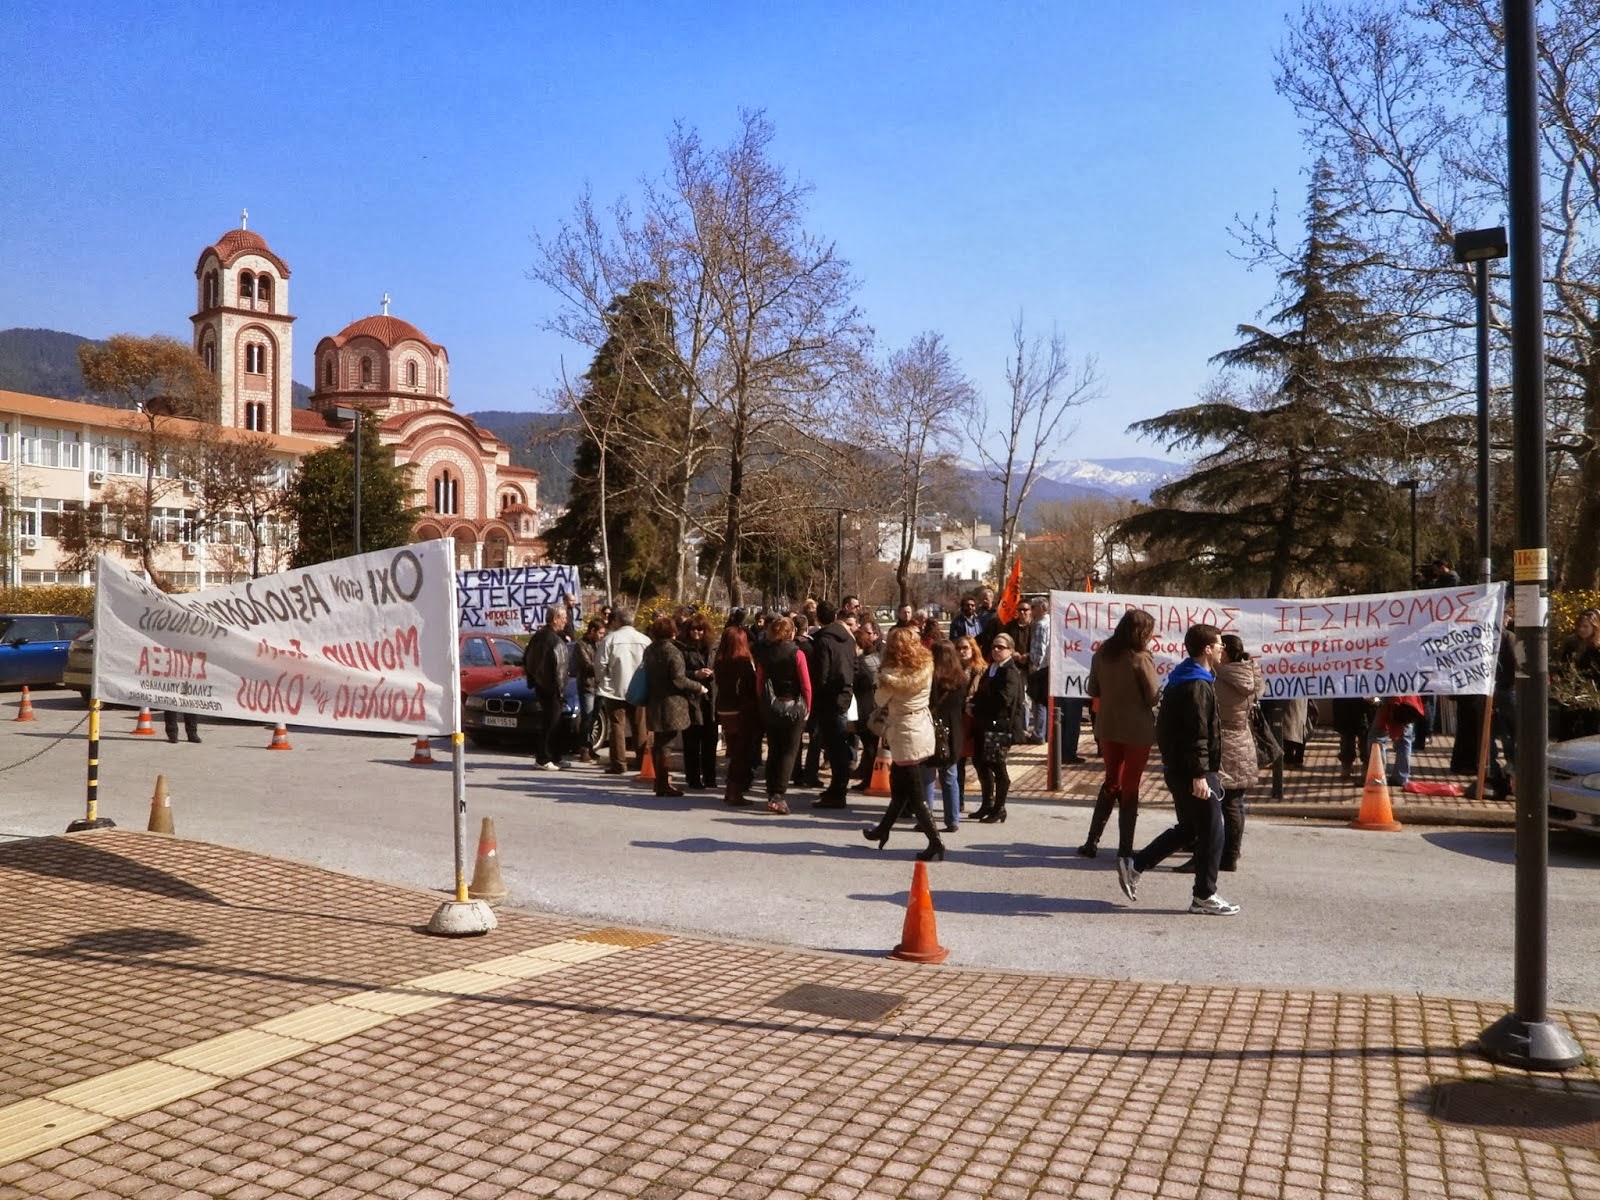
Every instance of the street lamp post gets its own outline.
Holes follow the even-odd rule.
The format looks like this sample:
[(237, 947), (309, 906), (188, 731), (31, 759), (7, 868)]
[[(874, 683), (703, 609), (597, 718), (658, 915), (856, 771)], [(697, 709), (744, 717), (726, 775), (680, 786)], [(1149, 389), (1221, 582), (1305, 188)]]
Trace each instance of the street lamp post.
[(1490, 580), (1492, 567), (1490, 545), (1490, 470), (1488, 273), (1490, 261), (1508, 257), (1508, 242), (1505, 227), (1460, 232), (1453, 238), (1454, 258), (1457, 263), (1474, 263), (1476, 306), (1477, 477), (1479, 582), (1486, 585)]
[(1584, 1062), (1584, 1050), (1547, 1011), (1548, 927), (1548, 572), (1542, 231), (1541, 227), (1538, 32), (1533, 0), (1504, 0), (1510, 229), (1514, 251), (1510, 265), (1514, 492), (1516, 501), (1513, 617), (1520, 651), (1515, 673), (1516, 723), (1515, 957), (1513, 1009), (1480, 1034), (1482, 1050), (1493, 1060), (1530, 1069), (1567, 1070)]
[(1408, 489), (1410, 493), (1410, 555), (1412, 570), (1411, 575), (1412, 583), (1416, 581), (1418, 570), (1417, 525), (1417, 496), (1420, 480), (1412, 478), (1398, 481), (1397, 487)]
[(332, 410), (336, 419), (352, 421), (354, 430), (354, 477), (353, 548), (354, 554), (359, 555), (362, 551), (361, 497), (362, 428), (361, 423), (362, 409), (352, 406), (337, 405)]

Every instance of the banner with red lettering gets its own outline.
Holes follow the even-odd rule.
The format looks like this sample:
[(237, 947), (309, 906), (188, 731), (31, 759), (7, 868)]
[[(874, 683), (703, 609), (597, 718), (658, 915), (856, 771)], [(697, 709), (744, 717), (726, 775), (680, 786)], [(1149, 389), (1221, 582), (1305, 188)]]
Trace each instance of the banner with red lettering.
[(1486, 694), (1493, 690), (1506, 585), (1496, 584), (1316, 599), (1202, 599), (1052, 591), (1049, 616), (1051, 632), (1050, 679), (1054, 696), (1084, 697), (1092, 656), (1129, 609), (1145, 609), (1156, 622), (1150, 648), (1161, 678), (1186, 657), (1182, 639), (1190, 625), (1207, 624), (1239, 636), (1262, 670), (1268, 699), (1360, 697), (1412, 694)]
[(351, 557), (195, 593), (165, 594), (105, 555), (98, 561), (95, 624), (94, 691), (101, 701), (259, 722), (336, 729), (432, 735), (454, 732), (458, 723), (459, 661), (453, 540), (441, 539)]

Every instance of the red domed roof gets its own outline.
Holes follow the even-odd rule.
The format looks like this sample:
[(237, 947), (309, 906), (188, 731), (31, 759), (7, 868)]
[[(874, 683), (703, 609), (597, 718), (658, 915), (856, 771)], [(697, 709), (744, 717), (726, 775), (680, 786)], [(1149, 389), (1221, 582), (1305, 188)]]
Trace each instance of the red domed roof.
[(444, 353), (444, 348), (433, 342), (410, 323), (390, 315), (372, 315), (360, 319), (352, 323), (331, 339), (336, 346), (342, 346), (351, 339), (362, 336), (374, 338), (391, 350), (401, 342), (410, 340), (419, 342), (437, 352)]
[(203, 251), (200, 257), (202, 264), (207, 254), (214, 253), (225, 267), (242, 254), (252, 253), (265, 257), (279, 269), (284, 277), (290, 276), (289, 268), (268, 246), (265, 240), (255, 231), (239, 228), (229, 230)]

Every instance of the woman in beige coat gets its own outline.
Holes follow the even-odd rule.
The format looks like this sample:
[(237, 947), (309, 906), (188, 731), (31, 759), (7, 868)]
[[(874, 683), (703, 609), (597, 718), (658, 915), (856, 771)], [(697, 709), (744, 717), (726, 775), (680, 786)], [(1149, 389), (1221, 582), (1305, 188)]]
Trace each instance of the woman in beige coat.
[(944, 860), (945, 847), (936, 830), (927, 799), (935, 777), (927, 761), (935, 751), (935, 735), (929, 706), (934, 662), (915, 625), (891, 629), (885, 642), (874, 703), (887, 708), (887, 721), (882, 736), (891, 757), (889, 805), (880, 824), (863, 829), (865, 840), (876, 842), (880, 849), (885, 845), (896, 821), (906, 809), (912, 812), (918, 829), (929, 839), (926, 849), (915, 856), (920, 861)]
[(1159, 692), (1158, 676), (1148, 648), (1155, 620), (1147, 610), (1131, 609), (1124, 613), (1112, 635), (1093, 654), (1087, 686), (1088, 695), (1099, 700), (1095, 729), (1105, 767), (1105, 778), (1096, 801), (1087, 840), (1077, 852), (1088, 859), (1096, 856), (1100, 837), (1114, 807), (1119, 813), (1118, 857), (1133, 857), (1140, 782), (1155, 738), (1155, 707)]

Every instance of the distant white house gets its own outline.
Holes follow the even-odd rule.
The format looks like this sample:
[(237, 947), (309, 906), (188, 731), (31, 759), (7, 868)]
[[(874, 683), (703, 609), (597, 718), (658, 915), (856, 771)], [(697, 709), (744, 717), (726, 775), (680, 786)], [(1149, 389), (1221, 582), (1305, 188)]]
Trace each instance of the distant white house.
[(975, 582), (985, 580), (992, 576), (995, 563), (995, 553), (975, 548), (948, 549), (930, 556), (928, 564), (929, 577), (949, 582)]
[[(878, 561), (885, 563), (899, 563), (901, 527), (898, 522), (880, 521), (878, 525)], [(913, 540), (910, 570), (914, 573), (920, 573), (927, 570), (931, 551), (930, 541), (925, 537), (918, 535)]]

